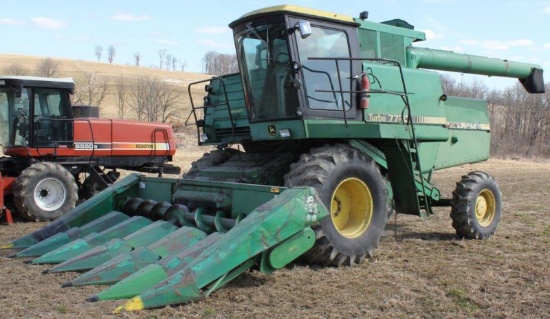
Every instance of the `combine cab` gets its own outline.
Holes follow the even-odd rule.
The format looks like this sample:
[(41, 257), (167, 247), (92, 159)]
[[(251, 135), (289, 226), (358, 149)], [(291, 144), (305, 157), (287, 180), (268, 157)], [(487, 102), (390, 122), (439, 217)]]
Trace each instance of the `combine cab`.
[(51, 221), (73, 208), (78, 198), (87, 199), (114, 182), (119, 176), (118, 168), (144, 172), (159, 172), (178, 173), (180, 169), (165, 163), (171, 160), (175, 152), (175, 146), (171, 126), (166, 124), (134, 122), (130, 121), (90, 118), (74, 118), (70, 101), (70, 95), (74, 89), (73, 79), (58, 79), (31, 77), (15, 77), (1, 76), (0, 81), (0, 135), (5, 157), (0, 158), (0, 178), (2, 182), (0, 210), (16, 209), (19, 214), (29, 220)]
[[(64, 285), (107, 284), (112, 286), (91, 297), (90, 301), (124, 298), (134, 298), (116, 310), (134, 310), (188, 302), (208, 295), (247, 269), (255, 269), (267, 274), (286, 265), (299, 257), (308, 262), (332, 266), (356, 264), (374, 255), (390, 213), (430, 216), (435, 206), (448, 206), (457, 236), (470, 239), (488, 239), (495, 231), (502, 214), (501, 193), (494, 178), (483, 172), (470, 172), (458, 182), (452, 198), (443, 198), (431, 179), (434, 171), (454, 166), (486, 160), (489, 156), (490, 127), (485, 101), (446, 96), (439, 74), (425, 69), (456, 71), (518, 78), (530, 93), (544, 92), (541, 66), (413, 47), (413, 43), (423, 40), (426, 36), (401, 19), (378, 23), (337, 14), (285, 5), (250, 12), (229, 25), (233, 30), (240, 70), (239, 74), (226, 75), (190, 85), (205, 85), (207, 95), (202, 106), (192, 102), (199, 144), (219, 147), (195, 162), (181, 180), (132, 176), (115, 184), (48, 226), (4, 247), (22, 249), (17, 257), (35, 257), (31, 263), (57, 263), (49, 272), (90, 270)], [(244, 150), (233, 148), (232, 144), (240, 144)]]

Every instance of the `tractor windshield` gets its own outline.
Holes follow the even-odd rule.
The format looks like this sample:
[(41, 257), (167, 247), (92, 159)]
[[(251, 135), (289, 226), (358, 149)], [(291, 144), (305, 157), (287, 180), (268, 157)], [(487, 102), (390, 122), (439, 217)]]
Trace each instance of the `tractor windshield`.
[(8, 87), (1, 87), (0, 92), (0, 141), (4, 147), (16, 147), (20, 146), (29, 147), (53, 147), (60, 144), (67, 144), (71, 133), (72, 123), (69, 118), (69, 102), (64, 91), (57, 89), (39, 88), (29, 89), (24, 87), (21, 91), (21, 96), (18, 97), (15, 89)]
[(6, 147), (20, 146), (24, 146), (28, 145), (29, 139), (29, 100), (27, 90), (22, 91), (21, 97), (16, 97), (16, 91), (11, 88), (0, 88), (0, 137), (2, 145)]
[(261, 121), (296, 117), (298, 102), (296, 89), (291, 87), (292, 79), (292, 71), (289, 57), (288, 36), (284, 23), (276, 23), (257, 26), (249, 22), (243, 30), (235, 34), (235, 39), (238, 50), (238, 57), (240, 62), (247, 103), (250, 110), (251, 121)]

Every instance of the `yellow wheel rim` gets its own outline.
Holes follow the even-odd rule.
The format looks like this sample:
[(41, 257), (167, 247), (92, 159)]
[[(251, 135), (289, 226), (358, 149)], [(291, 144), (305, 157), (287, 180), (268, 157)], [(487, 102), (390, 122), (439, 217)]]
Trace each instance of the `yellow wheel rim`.
[(345, 237), (350, 238), (354, 238), (358, 237), (366, 231), (371, 221), (373, 213), (373, 201), (371, 193), (367, 185), (362, 181), (356, 178), (349, 178), (342, 181), (336, 188), (332, 196), (331, 205), (331, 216), (333, 224), (339, 233)]
[(483, 227), (489, 226), (492, 222), (495, 216), (496, 212), (496, 201), (493, 193), (488, 189), (483, 189), (480, 193), (476, 200), (475, 209), (475, 213), (477, 222)]

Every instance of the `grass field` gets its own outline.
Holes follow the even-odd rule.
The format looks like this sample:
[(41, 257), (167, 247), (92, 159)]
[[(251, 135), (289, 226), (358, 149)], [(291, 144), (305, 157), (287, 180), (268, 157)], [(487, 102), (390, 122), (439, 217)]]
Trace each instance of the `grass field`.
[[(256, 272), (246, 273), (205, 300), (195, 303), (132, 313), (114, 315), (110, 312), (125, 301), (89, 303), (84, 299), (102, 290), (99, 286), (71, 288), (60, 288), (61, 284), (75, 277), (74, 273), (41, 275), (49, 266), (31, 266), (18, 259), (7, 258), (13, 251), (0, 251), (0, 318), (352, 318), (547, 318), (550, 311), (550, 205), (550, 164), (546, 162), (492, 160), (486, 163), (462, 166), (438, 172), (435, 179), (444, 196), (449, 196), (460, 176), (472, 170), (483, 170), (495, 176), (502, 190), (504, 208), (503, 217), (496, 235), (485, 241), (459, 240), (455, 237), (447, 208), (438, 208), (434, 216), (422, 219), (417, 217), (398, 215), (388, 223), (380, 248), (373, 259), (357, 266), (340, 268), (320, 268), (313, 266), (296, 264), (268, 276)], [(43, 226), (43, 223), (17, 223), (11, 226), (0, 225), (0, 243), (4, 243)], [(179, 155), (178, 162), (184, 167), (201, 153)]]

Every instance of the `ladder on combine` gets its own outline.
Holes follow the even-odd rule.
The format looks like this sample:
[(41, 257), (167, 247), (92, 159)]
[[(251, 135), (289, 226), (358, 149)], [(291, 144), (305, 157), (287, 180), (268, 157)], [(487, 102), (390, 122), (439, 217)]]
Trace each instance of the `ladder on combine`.
[(395, 62), (399, 68), (404, 93), (402, 97), (405, 104), (407, 115), (406, 123), (410, 129), (410, 134), (411, 138), (407, 144), (407, 151), (409, 159), (409, 163), (412, 170), (411, 173), (417, 190), (416, 193), (418, 211), (420, 215), (423, 215), (423, 210), (428, 216), (433, 214), (432, 206), (430, 204), (431, 197), (427, 196), (432, 194), (433, 187), (429, 182), (431, 175), (431, 170), (426, 179), (421, 166), (421, 160), (419, 156), (418, 144), (414, 124), (414, 118), (412, 114), (407, 92), (406, 85), (401, 66), (399, 62)]

